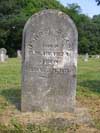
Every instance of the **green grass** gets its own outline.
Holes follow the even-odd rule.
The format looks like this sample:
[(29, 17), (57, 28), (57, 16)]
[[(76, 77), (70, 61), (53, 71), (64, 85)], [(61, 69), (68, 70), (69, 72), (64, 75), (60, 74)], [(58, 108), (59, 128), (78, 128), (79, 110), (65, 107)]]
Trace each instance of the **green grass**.
[(90, 111), (90, 112), (93, 118), (95, 123), (95, 127), (99, 129), (100, 129), (100, 59), (91, 58), (90, 57), (88, 62), (84, 62), (81, 57), (80, 59), (79, 57), (78, 66), (78, 74), (77, 79), (78, 77), (77, 81), (78, 79), (77, 88), (77, 98), (81, 103), (82, 104), (91, 110)]
[[(100, 129), (100, 109), (99, 104), (100, 100), (100, 59), (90, 58), (88, 62), (84, 62), (81, 57), (78, 61), (77, 84), (77, 100), (83, 105), (89, 108), (94, 120), (96, 129), (97, 128)], [(0, 115), (3, 115), (3, 112), (7, 109), (13, 106), (14, 106), (13, 110), (12, 108), (10, 109), (14, 111), (20, 109), (21, 90), (21, 62), (20, 60), (16, 58), (13, 58), (4, 63), (0, 63)], [(44, 126), (42, 130), (47, 130), (43, 132), (45, 133), (50, 130), (55, 130), (53, 129), (49, 129), (45, 127)], [(30, 125), (26, 128), (30, 128), (27, 130), (32, 130), (33, 127), (34, 129), (34, 126)], [(18, 123), (16, 128), (21, 128), (19, 124)], [(1, 129), (4, 128), (3, 125), (0, 125)], [(36, 127), (39, 128), (36, 130), (39, 130), (40, 127)], [(61, 132), (63, 133), (65, 131)]]
[(21, 105), (18, 104), (20, 104), (21, 92), (21, 61), (17, 59), (9, 59), (8, 61), (4, 63), (0, 63), (0, 112), (3, 112), (1, 111), (7, 107), (7, 106), (11, 104), (15, 104), (17, 108)]
[[(77, 91), (78, 95), (79, 95), (83, 96), (87, 94), (87, 96), (88, 96), (90, 97), (95, 95), (96, 96), (100, 96), (100, 59), (90, 58), (88, 62), (85, 62), (81, 59), (79, 59), (78, 66), (78, 77), (77, 75), (78, 79), (78, 87)], [(83, 91), (84, 93), (81, 92)]]

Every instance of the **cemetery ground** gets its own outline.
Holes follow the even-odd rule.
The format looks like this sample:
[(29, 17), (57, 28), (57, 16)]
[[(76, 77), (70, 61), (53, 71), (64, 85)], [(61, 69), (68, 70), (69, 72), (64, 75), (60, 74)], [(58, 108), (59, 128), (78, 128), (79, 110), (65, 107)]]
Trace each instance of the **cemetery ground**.
[[(16, 58), (11, 58), (13, 59), (7, 59), (9, 60), (4, 63), (0, 63), (0, 133), (4, 133), (2, 132), (7, 131), (9, 132), (12, 131), (20, 133), (20, 132), (39, 133), (77, 133), (81, 132), (86, 133), (99, 133), (100, 131), (100, 59), (91, 58), (90, 57), (88, 62), (84, 62), (83, 58), (79, 58), (78, 63), (78, 72), (77, 76), (78, 80), (77, 91), (77, 106), (84, 107), (88, 108), (89, 112), (90, 113), (93, 120), (93, 126), (88, 127), (87, 125), (75, 124), (74, 124), (70, 126), (62, 127), (51, 126), (41, 125), (43, 124), (36, 122), (39, 124), (32, 124), (29, 119), (27, 121), (27, 117), (33, 118), (31, 112), (30, 114), (26, 113), (26, 116), (25, 114), (20, 112), (21, 91), (21, 63), (20, 59)], [(44, 113), (42, 119), (43, 117), (43, 119), (49, 115), (49, 113)], [(34, 119), (39, 119), (39, 115), (41, 114), (37, 113), (38, 117), (34, 116)], [(18, 121), (17, 116), (20, 116), (19, 120)], [(24, 125), (26, 121), (27, 125)]]

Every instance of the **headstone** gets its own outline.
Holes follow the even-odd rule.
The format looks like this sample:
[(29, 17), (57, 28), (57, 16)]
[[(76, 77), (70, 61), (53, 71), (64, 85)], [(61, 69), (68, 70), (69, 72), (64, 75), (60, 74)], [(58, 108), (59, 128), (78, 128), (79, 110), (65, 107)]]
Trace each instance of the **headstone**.
[(7, 56), (6, 54), (6, 61), (9, 57), (8, 54)]
[(44, 10), (44, 11), (37, 13), (30, 18), (26, 24), (24, 29), (23, 36), (22, 57), (22, 95), (21, 110), (24, 111), (42, 111), (61, 112), (70, 111), (68, 112), (74, 111), (75, 106), (76, 84), (76, 79), (77, 57), (77, 48), (78, 36), (76, 27), (73, 21), (65, 14), (60, 11), (54, 10)]
[(100, 57), (100, 55), (96, 55), (96, 59), (99, 59)]
[(87, 62), (89, 57), (88, 53), (86, 53), (84, 57), (84, 61)]
[(17, 50), (17, 57), (20, 58), (21, 58), (21, 50)]
[(6, 56), (7, 50), (5, 48), (1, 48), (0, 51), (0, 62), (5, 62), (6, 58)]

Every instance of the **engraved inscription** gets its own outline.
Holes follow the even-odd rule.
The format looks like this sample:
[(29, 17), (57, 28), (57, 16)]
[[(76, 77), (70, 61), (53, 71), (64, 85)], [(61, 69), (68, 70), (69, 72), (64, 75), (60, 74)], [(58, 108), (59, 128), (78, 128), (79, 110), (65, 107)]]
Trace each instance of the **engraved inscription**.
[[(64, 69), (63, 67), (67, 64), (69, 64), (70, 60), (70, 55), (71, 57), (70, 53), (71, 49), (67, 48), (67, 49), (66, 51), (65, 45), (69, 45), (70, 41), (69, 43), (69, 38), (67, 35), (65, 38), (64, 32), (63, 34), (61, 30), (58, 30), (60, 29), (53, 31), (55, 30), (49, 30), (51, 29), (47, 28), (43, 31), (42, 30), (44, 29), (41, 30), (37, 33), (33, 33), (32, 36), (31, 42), (32, 43), (28, 44), (29, 54), (32, 56), (40, 56), (41, 60), (41, 62), (39, 62), (38, 66), (41, 65), (42, 65), (42, 67), (50, 65), (52, 69), (56, 70), (52, 72), (55, 72), (56, 73), (58, 68), (58, 70), (59, 74), (61, 72), (62, 74), (62, 71), (59, 71), (59, 69), (63, 70), (63, 72), (64, 73), (68, 72), (62, 69)], [(57, 38), (58, 35), (60, 39), (61, 37), (61, 42), (62, 48), (57, 44), (57, 40), (54, 40), (52, 45), (52, 43), (48, 44), (48, 41), (47, 43), (43, 43), (43, 45), (40, 41), (42, 50), (35, 49), (33, 46), (34, 46), (34, 41), (40, 40), (41, 37), (44, 38), (44, 36), (50, 36), (51, 34), (53, 38), (54, 34)], [(63, 36), (63, 40), (62, 38)], [(38, 70), (37, 72), (39, 72)], [(35, 72), (35, 69), (34, 70)]]

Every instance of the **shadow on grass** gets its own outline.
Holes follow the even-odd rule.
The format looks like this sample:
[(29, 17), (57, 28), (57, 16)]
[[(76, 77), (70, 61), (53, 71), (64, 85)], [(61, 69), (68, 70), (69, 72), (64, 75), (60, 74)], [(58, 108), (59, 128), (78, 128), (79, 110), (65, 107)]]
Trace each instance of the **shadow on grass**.
[(82, 82), (79, 82), (79, 85), (85, 87), (86, 87), (91, 91), (98, 93), (100, 93), (100, 80), (86, 80)]
[(21, 90), (17, 88), (15, 89), (16, 88), (12, 88), (8, 89), (4, 89), (0, 91), (0, 95), (4, 96), (9, 103), (10, 101), (10, 103), (15, 105), (18, 110), (22, 109), (21, 108)]

